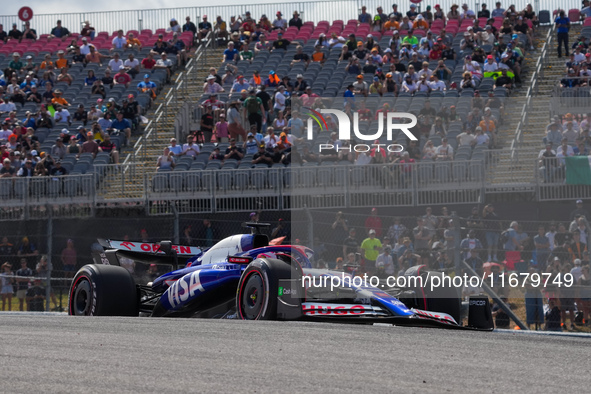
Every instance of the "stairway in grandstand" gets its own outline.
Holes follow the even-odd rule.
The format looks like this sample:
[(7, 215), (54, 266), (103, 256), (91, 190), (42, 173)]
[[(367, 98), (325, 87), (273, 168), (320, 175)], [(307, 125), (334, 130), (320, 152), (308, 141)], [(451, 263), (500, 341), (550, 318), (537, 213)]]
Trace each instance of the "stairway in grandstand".
[[(501, 130), (499, 137), (506, 143), (503, 148), (496, 156), (496, 164), (488, 175), (487, 187), (499, 191), (511, 189), (520, 185), (531, 184), (535, 176), (538, 155), (543, 146), (542, 140), (545, 134), (547, 124), (550, 122), (549, 110), (552, 91), (564, 75), (565, 69), (566, 55), (559, 59), (557, 55), (557, 48), (555, 36), (549, 51), (548, 62), (543, 71), (543, 78), (538, 79), (538, 90), (531, 102), (531, 106), (528, 110), (528, 121), (526, 126), (522, 129), (523, 139), (515, 154), (509, 147), (515, 136), (515, 131), (526, 99), (525, 94), (530, 84), (531, 71), (526, 77), (526, 82), (517, 94), (511, 97), (511, 109), (508, 113), (509, 120), (508, 126)], [(528, 65), (533, 68), (538, 59), (549, 27), (540, 27), (537, 33), (537, 50), (532, 58), (527, 59)], [(580, 34), (582, 26), (573, 24), (569, 33), (569, 43), (572, 44)]]
[[(171, 138), (175, 137), (174, 128), (175, 118), (185, 102), (194, 102), (203, 88), (203, 82), (206, 77), (211, 66), (219, 66), (219, 61), (222, 57), (223, 49), (208, 49), (206, 60), (193, 65), (193, 72), (187, 75), (186, 83), (188, 83), (186, 96), (180, 95), (178, 101), (172, 100), (168, 105), (167, 111), (161, 114), (155, 134), (149, 140), (145, 139), (139, 143), (146, 144), (145, 151), (138, 155), (134, 155), (132, 150), (125, 151), (121, 158), (122, 162), (128, 154), (133, 154), (128, 158), (129, 166), (123, 165), (112, 174), (112, 179), (101, 192), (101, 197), (110, 200), (142, 200), (145, 191), (144, 182), (144, 173), (155, 171), (157, 159), (162, 153), (163, 148), (169, 146)], [(168, 93), (174, 88), (174, 83), (164, 87), (161, 93), (157, 96), (145, 117), (152, 121), (156, 119), (156, 111), (160, 105), (166, 105)], [(131, 146), (136, 146), (140, 135), (132, 137)], [(170, 79), (174, 82), (183, 70), (178, 70)], [(178, 142), (182, 144), (183, 140)]]

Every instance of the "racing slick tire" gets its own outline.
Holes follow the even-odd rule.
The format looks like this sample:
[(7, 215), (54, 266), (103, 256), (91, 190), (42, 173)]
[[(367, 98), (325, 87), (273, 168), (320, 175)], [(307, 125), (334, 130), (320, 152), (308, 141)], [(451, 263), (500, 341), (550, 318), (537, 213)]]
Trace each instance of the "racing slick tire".
[(423, 282), (423, 286), (410, 289), (416, 292), (417, 306), (418, 309), (422, 309), (427, 311), (445, 313), (453, 317), (457, 322), (461, 324), (461, 293), (456, 286), (441, 285), (439, 281), (439, 286), (432, 286), (432, 281), (434, 276), (446, 275), (439, 272), (422, 270), (427, 266), (415, 266), (408, 269), (404, 275), (411, 276), (421, 275)]
[(237, 315), (239, 319), (246, 320), (273, 320), (277, 319), (277, 297), (280, 279), (290, 279), (292, 274), (292, 267), (287, 263), (281, 260), (268, 258), (260, 258), (251, 262), (242, 275), (238, 284), (236, 303)]
[(108, 265), (85, 265), (76, 273), (69, 292), (68, 311), (69, 315), (98, 316), (139, 316), (139, 302), (135, 282), (130, 273), (124, 267)]

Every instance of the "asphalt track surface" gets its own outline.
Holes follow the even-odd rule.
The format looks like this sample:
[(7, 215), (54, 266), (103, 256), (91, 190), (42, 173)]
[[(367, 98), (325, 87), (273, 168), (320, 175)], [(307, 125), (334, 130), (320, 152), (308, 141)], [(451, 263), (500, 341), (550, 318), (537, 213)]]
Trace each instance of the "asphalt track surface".
[(119, 392), (307, 392), (486, 393), (546, 393), (579, 392), (588, 390), (591, 380), (588, 370), (591, 348), (590, 338), (453, 331), (439, 329), (295, 322), (255, 322), (187, 319), (143, 318), (106, 318), (55, 316), (3, 315), (0, 321), (0, 392)]

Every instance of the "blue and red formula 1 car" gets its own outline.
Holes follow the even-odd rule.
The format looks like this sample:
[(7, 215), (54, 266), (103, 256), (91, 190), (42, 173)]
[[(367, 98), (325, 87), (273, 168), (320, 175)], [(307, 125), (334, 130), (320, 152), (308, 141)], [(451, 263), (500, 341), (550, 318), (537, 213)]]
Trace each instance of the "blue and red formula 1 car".
[[(353, 278), (347, 273), (312, 268), (314, 256), (312, 249), (297, 245), (269, 245), (268, 237), (258, 232), (263, 223), (245, 223), (246, 227), (256, 228), (257, 233), (233, 235), (202, 251), (195, 247), (173, 245), (167, 241), (156, 244), (138, 242), (99, 240), (105, 251), (94, 255), (95, 264), (83, 266), (74, 277), (69, 294), (69, 315), (181, 317), (219, 318), (253, 320), (314, 320), (365, 323), (383, 322), (401, 325), (492, 330), (493, 326), (488, 298), (479, 296), (470, 298), (468, 326), (461, 326), (461, 297), (456, 287), (438, 287), (432, 290), (428, 283), (432, 276), (444, 274), (424, 271), (424, 266), (411, 267), (405, 275), (423, 278), (423, 283), (403, 288), (357, 285), (351, 280), (329, 287), (331, 277)], [(318, 287), (311, 283), (325, 283)]]

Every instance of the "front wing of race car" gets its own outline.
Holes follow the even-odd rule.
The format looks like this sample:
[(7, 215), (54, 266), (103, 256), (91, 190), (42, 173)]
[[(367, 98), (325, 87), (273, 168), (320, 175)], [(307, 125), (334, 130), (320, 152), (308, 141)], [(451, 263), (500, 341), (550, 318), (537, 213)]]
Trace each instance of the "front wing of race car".
[(364, 323), (382, 323), (418, 327), (436, 327), (452, 329), (464, 329), (486, 331), (492, 331), (494, 327), (488, 298), (484, 296), (471, 296), (469, 302), (468, 325), (464, 326), (453, 317), (447, 313), (410, 308), (396, 298), (384, 292), (376, 292), (365, 299), (315, 300), (298, 298), (298, 290), (292, 280), (284, 280), (280, 282), (277, 306), (277, 318), (283, 320), (301, 320), (331, 322)]

